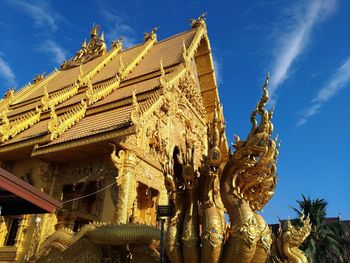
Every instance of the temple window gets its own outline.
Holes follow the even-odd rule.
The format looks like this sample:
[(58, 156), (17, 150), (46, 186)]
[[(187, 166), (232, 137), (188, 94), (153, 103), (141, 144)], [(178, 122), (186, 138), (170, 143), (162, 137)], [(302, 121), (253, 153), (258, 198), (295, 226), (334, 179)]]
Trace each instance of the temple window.
[(6, 246), (11, 246), (15, 245), (16, 242), (16, 238), (19, 227), (20, 222), (20, 218), (18, 217), (8, 217), (6, 218), (5, 219), (5, 223), (7, 227), (7, 234), (3, 245)]
[(63, 201), (70, 201), (65, 203), (63, 212), (58, 215), (59, 220), (59, 224), (62, 224), (70, 228), (75, 231), (79, 229), (84, 225), (89, 223), (91, 221), (99, 220), (100, 208), (101, 200), (104, 196), (104, 192), (96, 193), (102, 186), (102, 181), (92, 181), (88, 182), (80, 182), (75, 184), (65, 185), (62, 190), (63, 196)]
[(138, 217), (138, 221), (140, 221), (140, 223), (143, 223), (151, 225), (156, 225), (156, 208), (157, 200), (159, 193), (158, 191), (142, 183), (138, 183), (137, 194), (137, 208), (139, 216)]

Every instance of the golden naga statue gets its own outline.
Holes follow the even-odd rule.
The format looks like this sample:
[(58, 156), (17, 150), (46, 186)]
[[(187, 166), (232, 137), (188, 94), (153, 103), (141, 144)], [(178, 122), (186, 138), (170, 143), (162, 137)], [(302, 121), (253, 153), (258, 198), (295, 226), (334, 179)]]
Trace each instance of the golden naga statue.
[[(235, 150), (222, 170), (220, 147), (225, 126), (223, 119), (218, 116), (217, 106), (215, 106), (214, 118), (211, 127), (208, 127), (208, 153), (205, 157), (199, 174), (194, 168), (193, 161), (195, 154), (195, 148), (189, 138), (186, 137), (186, 149), (179, 152), (177, 156), (182, 168), (181, 175), (175, 175), (172, 164), (164, 163), (164, 172), (166, 185), (170, 199), (175, 208), (175, 216), (171, 218), (167, 229), (166, 248), (166, 253), (170, 262), (183, 263), (206, 262), (210, 263), (223, 262), (262, 263), (267, 261), (272, 243), (271, 230), (262, 217), (257, 211), (261, 210), (272, 197), (276, 186), (276, 165), (278, 154), (279, 143), (276, 138), (272, 139), (273, 128), (272, 119), (274, 108), (270, 111), (264, 109), (269, 98), (267, 87), (269, 76), (267, 75), (263, 88), (263, 95), (251, 115), (252, 128), (245, 142), (236, 135)], [(305, 257), (298, 247), (309, 234), (309, 220), (303, 220), (303, 227), (297, 228), (290, 225), (286, 232), (281, 232), (279, 239), (283, 240), (283, 253), (288, 262), (307, 262)], [(227, 212), (232, 226), (228, 227), (223, 212)], [(256, 120), (259, 114), (259, 122)]]
[(274, 242), (271, 250), (270, 262), (277, 263), (290, 263), (288, 262), (297, 263), (307, 263), (308, 261), (306, 257), (302, 251), (298, 248), (305, 240), (309, 235), (311, 231), (311, 224), (309, 216), (305, 218), (303, 214), (300, 219), (300, 224), (296, 225), (292, 225), (291, 221), (288, 219), (285, 223), (287, 224), (282, 227), (282, 223), (280, 223), (278, 232), (276, 237), (274, 237)]

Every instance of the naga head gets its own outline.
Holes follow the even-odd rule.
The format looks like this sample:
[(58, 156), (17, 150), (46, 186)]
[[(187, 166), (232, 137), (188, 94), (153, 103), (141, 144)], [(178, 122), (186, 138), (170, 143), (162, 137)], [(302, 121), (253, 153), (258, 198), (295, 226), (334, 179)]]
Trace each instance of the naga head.
[(195, 146), (194, 142), (194, 138), (192, 138), (188, 132), (184, 132), (185, 140), (185, 147), (180, 150), (180, 152), (177, 157), (179, 162), (182, 166), (182, 176), (185, 184), (185, 188), (189, 190), (193, 190), (196, 185), (197, 174), (194, 167)]
[(287, 244), (291, 247), (293, 247), (298, 248), (305, 240), (310, 234), (311, 230), (311, 224), (309, 216), (305, 217), (303, 213), (302, 214), (300, 220), (300, 225), (294, 226), (288, 218), (287, 225), (287, 230), (282, 233), (283, 243)]
[(233, 181), (233, 186), (234, 192), (242, 198), (249, 202), (253, 210), (261, 210), (266, 203), (270, 200), (273, 195), (276, 184), (276, 165), (279, 145), (277, 138), (273, 139), (271, 138), (273, 131), (272, 119), (274, 108), (270, 111), (266, 110), (265, 106), (269, 98), (267, 87), (269, 75), (267, 75), (263, 88), (263, 95), (252, 113), (250, 118), (252, 125), (251, 130), (246, 140), (242, 141), (238, 136), (234, 136), (236, 141), (233, 146), (236, 150), (231, 157), (231, 159), (237, 168)]

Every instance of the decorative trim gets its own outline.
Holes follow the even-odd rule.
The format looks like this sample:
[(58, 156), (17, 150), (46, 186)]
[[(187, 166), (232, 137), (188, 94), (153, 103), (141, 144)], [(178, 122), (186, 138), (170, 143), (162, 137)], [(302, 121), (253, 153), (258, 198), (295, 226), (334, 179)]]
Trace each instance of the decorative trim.
[(63, 150), (66, 150), (72, 148), (86, 145), (98, 142), (105, 141), (118, 138), (119, 137), (130, 135), (135, 133), (135, 127), (133, 126), (129, 126), (128, 128), (118, 129), (117, 131), (115, 130), (101, 134), (91, 135), (87, 137), (83, 137), (76, 140), (68, 141), (57, 144), (55, 144), (47, 146), (37, 146), (33, 151), (31, 156), (33, 157)]
[(11, 122), (10, 123), (8, 119), (5, 110), (2, 114), (2, 120), (3, 124), (0, 126), (1, 142), (4, 142), (8, 140), (16, 135), (22, 131), (30, 127), (39, 121), (40, 121), (41, 111), (41, 109), (37, 108), (33, 111), (31, 111)]
[(44, 96), (42, 97), (41, 102), (43, 105), (43, 110), (45, 110), (49, 109), (50, 105), (51, 104), (56, 105), (63, 102), (68, 99), (72, 97), (78, 93), (79, 86), (75, 84), (73, 84), (52, 94), (50, 97), (47, 90), (47, 86), (44, 86)]
[(50, 139), (53, 140), (55, 139), (65, 131), (71, 127), (77, 122), (85, 116), (86, 111), (87, 107), (87, 103), (83, 100), (71, 110), (68, 112), (58, 117), (55, 111), (55, 108), (53, 104), (51, 106), (51, 110), (50, 115), (51, 119), (48, 124), (48, 129), (51, 134)]
[(36, 84), (29, 84), (22, 89), (22, 90), (18, 92), (15, 96), (16, 97), (13, 103), (14, 104), (18, 104), (23, 101), (24, 98), (30, 95), (44, 86), (52, 79), (58, 75), (61, 71), (60, 71), (56, 69), (53, 72), (44, 79)]

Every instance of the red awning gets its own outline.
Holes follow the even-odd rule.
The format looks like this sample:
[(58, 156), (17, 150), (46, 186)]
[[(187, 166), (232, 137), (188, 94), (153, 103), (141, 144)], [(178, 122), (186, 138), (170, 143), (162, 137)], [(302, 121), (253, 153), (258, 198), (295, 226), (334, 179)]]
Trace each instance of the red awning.
[(42, 213), (51, 213), (58, 209), (62, 209), (62, 203), (54, 199), (48, 195), (12, 174), (5, 170), (0, 167), (0, 198), (1, 214), (2, 216), (9, 215), (33, 214)]

